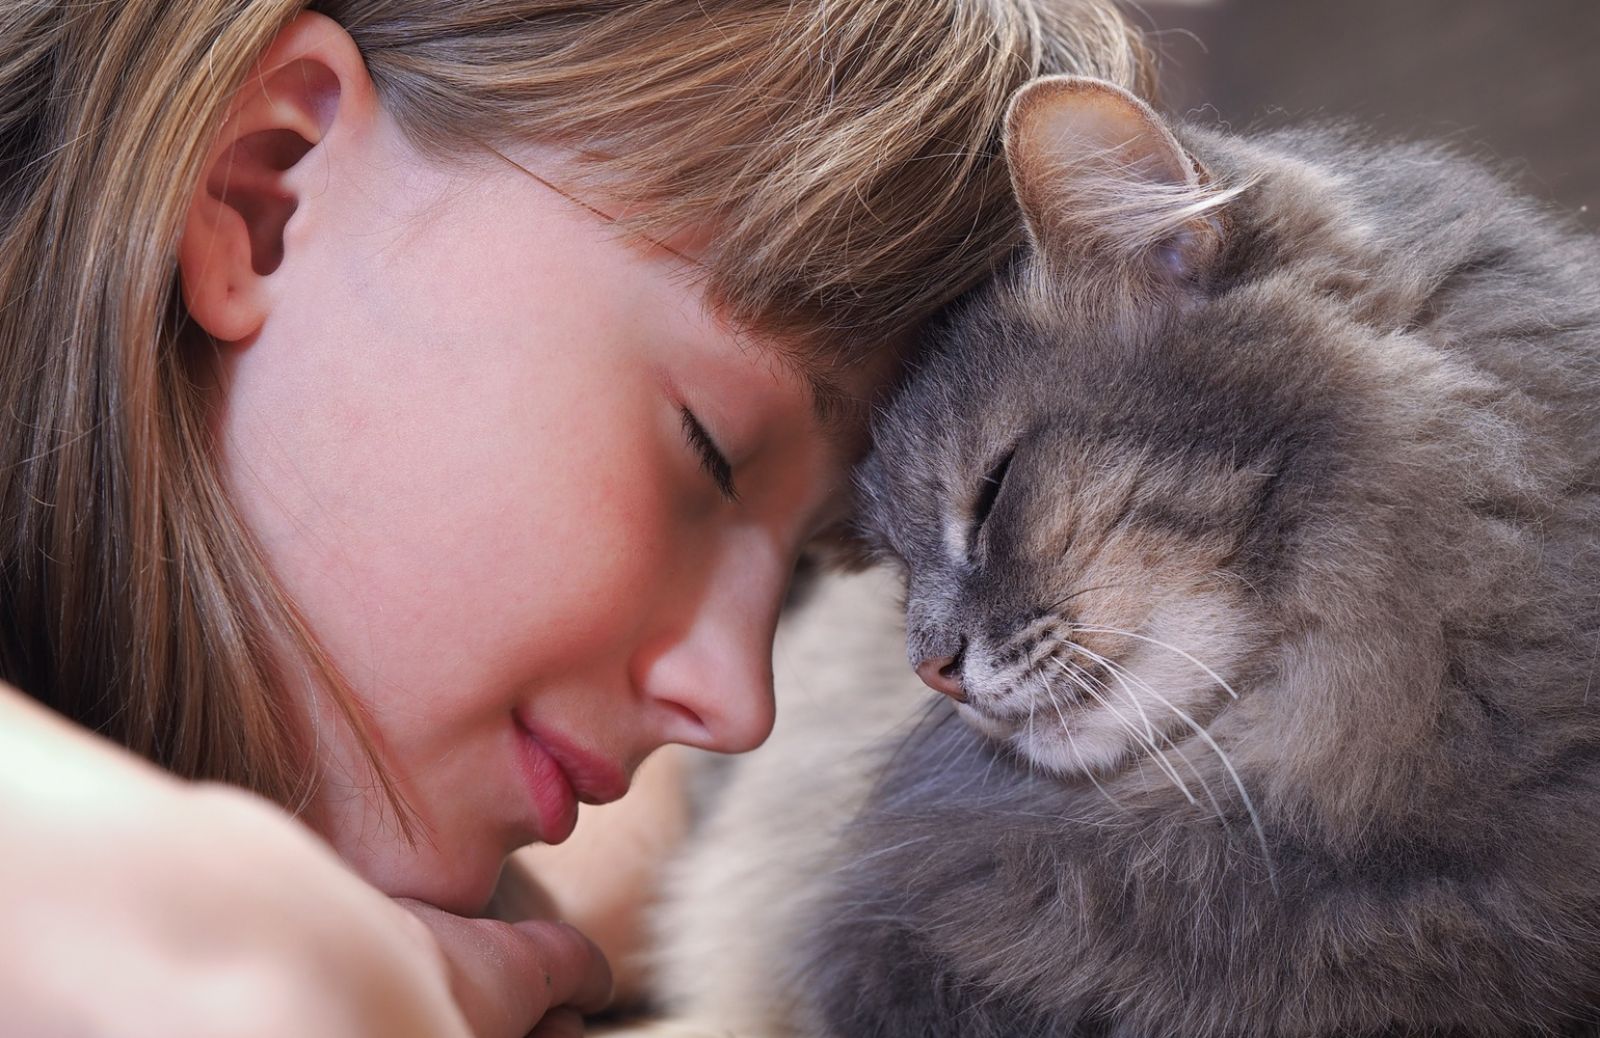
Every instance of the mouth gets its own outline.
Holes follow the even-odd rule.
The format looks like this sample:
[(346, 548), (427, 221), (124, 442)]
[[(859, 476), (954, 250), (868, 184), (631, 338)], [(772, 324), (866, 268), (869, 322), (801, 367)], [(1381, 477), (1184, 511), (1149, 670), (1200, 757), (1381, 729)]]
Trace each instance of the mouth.
[(994, 742), (1005, 743), (1022, 727), (1024, 720), (997, 716), (969, 703), (961, 703), (956, 706), (956, 713), (968, 727)]
[(559, 844), (569, 837), (576, 825), (578, 798), (572, 782), (556, 759), (542, 743), (519, 719), (516, 724), (519, 759), (522, 773), (537, 819), (539, 840), (550, 845)]
[[(603, 756), (585, 749), (558, 731), (537, 725), (519, 713), (515, 721), (542, 822), (549, 816), (564, 840), (575, 820), (577, 803), (600, 805), (618, 800), (628, 791), (630, 780), (626, 770)], [(540, 836), (548, 843), (560, 842), (543, 831)], [(561, 826), (569, 812), (574, 820)], [(551, 787), (563, 795), (554, 797)]]
[(971, 728), (994, 742), (1009, 743), (1020, 737), (1028, 739), (1038, 734), (1070, 730), (1075, 733), (1098, 704), (1095, 698), (1085, 694), (1081, 685), (1071, 682), (1051, 680), (1051, 675), (1037, 668), (1002, 689), (989, 689), (979, 685), (973, 687), (968, 699), (956, 705), (957, 715)]

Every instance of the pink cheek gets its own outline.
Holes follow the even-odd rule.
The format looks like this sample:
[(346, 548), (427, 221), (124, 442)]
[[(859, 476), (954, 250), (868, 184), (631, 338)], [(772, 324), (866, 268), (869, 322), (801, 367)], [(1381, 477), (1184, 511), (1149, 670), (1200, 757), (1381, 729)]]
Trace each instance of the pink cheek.
[(537, 608), (550, 622), (540, 640), (563, 642), (566, 654), (577, 657), (628, 652), (630, 645), (669, 619), (690, 589), (684, 584), (696, 562), (695, 540), (699, 531), (684, 528), (663, 502), (637, 499), (621, 507), (617, 501), (574, 524), (564, 524), (568, 534), (553, 555), (555, 566), (547, 572), (547, 580), (528, 590)]

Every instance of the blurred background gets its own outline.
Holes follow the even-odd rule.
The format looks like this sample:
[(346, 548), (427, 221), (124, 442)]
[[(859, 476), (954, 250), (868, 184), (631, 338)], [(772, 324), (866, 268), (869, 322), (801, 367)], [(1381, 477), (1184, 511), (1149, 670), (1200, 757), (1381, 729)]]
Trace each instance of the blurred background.
[(1388, 137), (1442, 139), (1512, 175), (1522, 188), (1592, 229), (1600, 229), (1600, 0), (1149, 0), (1135, 7), (1152, 29), (1163, 72), (1163, 106), (1172, 113), (1245, 130), (1316, 119), (1353, 119)]

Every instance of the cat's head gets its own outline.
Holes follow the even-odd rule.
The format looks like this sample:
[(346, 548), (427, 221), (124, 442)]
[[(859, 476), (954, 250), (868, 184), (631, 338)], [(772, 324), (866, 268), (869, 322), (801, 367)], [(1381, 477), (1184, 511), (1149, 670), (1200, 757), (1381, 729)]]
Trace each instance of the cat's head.
[(1338, 386), (1341, 372), (1360, 381), (1358, 350), (1343, 349), (1349, 323), (1297, 293), (1321, 274), (1349, 267), (1325, 221), (1307, 216), (1299, 175), (1261, 176), (1220, 138), (1218, 155), (1196, 154), (1148, 106), (1115, 86), (1073, 76), (1031, 83), (1008, 117), (1006, 149), (1031, 241), (1027, 256), (934, 329), (928, 352), (875, 432), (875, 450), (861, 470), (862, 511), (869, 538), (908, 571), (908, 653), (925, 680), (956, 698), (966, 720), (1039, 766), (1061, 774), (1110, 771), (1171, 739), (1189, 738), (1232, 700), (1231, 688), (1270, 644), (1280, 621), (1273, 604), (1299, 537), (1337, 505), (1329, 486), (1348, 459), (1333, 428), (1363, 417)]

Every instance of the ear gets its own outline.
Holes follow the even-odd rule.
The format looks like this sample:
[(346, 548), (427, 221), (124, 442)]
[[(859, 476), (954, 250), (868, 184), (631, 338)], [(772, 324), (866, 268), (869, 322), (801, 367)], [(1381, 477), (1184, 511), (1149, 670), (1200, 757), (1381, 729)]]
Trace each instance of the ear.
[(308, 194), (314, 194), (323, 180), (309, 168), (324, 159), (329, 136), (370, 123), (377, 110), (375, 91), (356, 44), (340, 25), (323, 15), (306, 12), (284, 27), (231, 101), (190, 203), (179, 251), (180, 280), (189, 315), (216, 340), (233, 342), (249, 338), (260, 328), (270, 309), (272, 276), (286, 259), (286, 228)]
[(1206, 172), (1189, 156), (1158, 115), (1143, 101), (1114, 84), (1086, 77), (1054, 76), (1031, 81), (1013, 98), (1005, 122), (1005, 150), (1016, 194), (1033, 244), (1047, 258), (1075, 262), (1108, 260), (1134, 265), (1162, 280), (1193, 280), (1202, 275), (1220, 247), (1222, 228), (1216, 212), (1233, 194), (1212, 190)]

